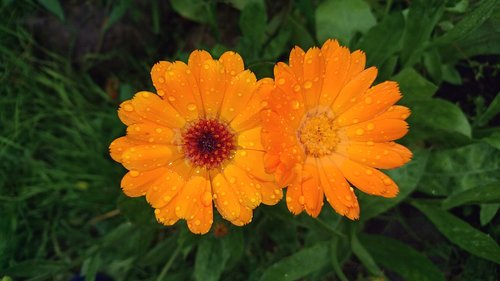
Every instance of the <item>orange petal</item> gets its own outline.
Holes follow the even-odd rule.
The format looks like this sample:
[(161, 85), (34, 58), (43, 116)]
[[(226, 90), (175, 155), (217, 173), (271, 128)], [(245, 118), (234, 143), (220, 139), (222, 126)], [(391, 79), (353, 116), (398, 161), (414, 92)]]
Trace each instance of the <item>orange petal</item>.
[(329, 62), (334, 52), (340, 47), (338, 42), (337, 40), (329, 39), (325, 41), (321, 48), (321, 51), (323, 56), (325, 60), (325, 62)]
[(259, 191), (255, 185), (256, 180), (250, 178), (245, 171), (234, 165), (230, 164), (225, 167), (224, 171), (224, 175), (227, 181), (232, 185), (233, 189), (237, 190), (238, 196), (242, 205), (248, 207), (252, 209), (256, 208), (261, 202), (262, 199)]
[(161, 125), (168, 127), (180, 128), (184, 126), (185, 121), (179, 114), (170, 104), (163, 100), (157, 95), (146, 91), (137, 93), (131, 101), (133, 109), (142, 117), (149, 120)]
[(137, 170), (141, 171), (146, 170), (151, 170), (168, 164), (172, 154), (171, 150), (168, 146), (158, 145), (140, 145), (127, 149), (122, 155), (122, 163), (127, 169), (132, 170)]
[(162, 176), (157, 178), (151, 185), (149, 189), (146, 194), (146, 199), (150, 205), (156, 208), (160, 208), (171, 202), (175, 198), (179, 191), (183, 188), (186, 183), (184, 179), (174, 172), (169, 169)]
[(220, 115), (223, 120), (229, 121), (233, 120), (238, 113), (245, 109), (249, 100), (255, 92), (257, 88), (257, 83), (255, 75), (251, 71), (247, 70), (247, 71), (240, 72), (230, 80), (225, 91), (223, 103), (221, 109)]
[(297, 130), (293, 128), (287, 123), (287, 119), (282, 117), (270, 110), (267, 110), (262, 113), (262, 143), (267, 152), (273, 152), (279, 155), (281, 160), (287, 162), (288, 159), (291, 162), (286, 164), (290, 167), (303, 160), (303, 152), (300, 146), (296, 133)]
[(181, 190), (179, 191), (177, 203), (175, 211), (177, 216), (184, 219), (188, 220), (192, 220), (200, 209), (203, 196), (206, 192), (210, 192), (210, 183), (206, 176), (194, 176), (189, 179)]
[(260, 191), (262, 200), (262, 203), (266, 205), (274, 205), (278, 203), (282, 198), (283, 196), (283, 192), (281, 187), (277, 186), (275, 182), (273, 181), (265, 181), (255, 180), (257, 181), (255, 185), (256, 188)]
[(190, 231), (196, 234), (206, 234), (210, 229), (212, 225), (213, 221), (213, 208), (212, 203), (210, 200), (210, 204), (205, 206), (206, 205), (200, 205), (198, 211), (193, 218), (187, 221), (188, 229), (189, 227)]
[(169, 171), (163, 167), (148, 171), (141, 171), (141, 172), (134, 170), (128, 172), (123, 178), (121, 182), (121, 187), (126, 195), (132, 197), (136, 197), (145, 195), (152, 183)]
[(295, 74), (297, 78), (299, 83), (302, 83), (303, 72), (303, 68), (305, 53), (300, 47), (296, 46), (291, 50), (289, 58), (289, 64), (292, 70)]
[(346, 216), (351, 219), (358, 219), (360, 211), (356, 196), (346, 180), (335, 165), (326, 158), (321, 158), (320, 160), (319, 173), (321, 185), (329, 203), (334, 209), (338, 213), (343, 216)]
[(317, 164), (314, 158), (308, 158), (306, 161), (306, 166), (305, 164), (303, 170), (302, 187), (302, 191), (304, 198), (304, 206), (307, 213), (313, 217), (317, 217), (319, 214), (323, 205), (323, 191), (320, 185), (320, 181), (317, 169)]
[(126, 100), (120, 104), (120, 109), (119, 107), (118, 114), (119, 118), (124, 124), (129, 125), (143, 122), (144, 118), (135, 111), (133, 106), (131, 100)]
[(302, 88), (295, 75), (292, 71), (290, 67), (282, 63), (278, 63), (274, 69), (275, 78), (277, 87), (270, 93), (268, 102), (269, 104), (269, 108), (287, 120), (290, 127), (295, 128), (299, 128), (301, 117), (305, 112), (305, 100), (302, 94)]
[(330, 158), (337, 166), (347, 180), (359, 189), (368, 194), (386, 197), (394, 197), (398, 194), (399, 190), (396, 184), (389, 177), (378, 170), (364, 165), (359, 164), (349, 159), (334, 153)]
[(335, 113), (339, 114), (343, 112), (355, 104), (364, 93), (368, 90), (375, 79), (377, 75), (377, 68), (371, 67), (360, 73), (347, 83), (341, 91), (334, 101), (332, 105), (332, 109)]
[(404, 121), (397, 119), (373, 119), (358, 124), (347, 127), (343, 130), (351, 140), (358, 141), (364, 141), (385, 142), (395, 140), (400, 138), (404, 136), (408, 131), (408, 123)]
[(395, 119), (406, 120), (411, 114), (411, 113), (410, 109), (404, 106), (399, 105), (395, 105), (390, 107), (384, 112), (375, 117), (374, 119)]
[(261, 140), (262, 136), (261, 135), (262, 128), (260, 127), (255, 127), (255, 128), (248, 130), (243, 131), (238, 134), (237, 145), (243, 149), (264, 150)]
[(303, 195), (302, 188), (302, 174), (303, 170), (301, 165), (297, 165), (295, 169), (293, 170), (294, 174), (290, 183), (287, 188), (286, 195), (286, 200), (287, 206), (290, 212), (296, 215), (300, 213), (304, 210), (304, 203), (305, 199)]
[(165, 144), (172, 144), (173, 142), (174, 133), (172, 129), (165, 127), (156, 125), (153, 123), (139, 123), (131, 125), (127, 128), (127, 136), (135, 140), (152, 143)]
[(200, 73), (202, 68), (202, 65), (205, 61), (214, 59), (212, 57), (207, 51), (203, 50), (194, 50), (190, 55), (188, 61), (188, 65), (192, 72), (195, 77), (196, 81), (199, 81), (200, 77)]
[(232, 185), (226, 179), (223, 174), (219, 173), (213, 177), (212, 182), (212, 187), (214, 195), (215, 200), (215, 204), (220, 214), (227, 220), (231, 221), (235, 220), (239, 217), (240, 213), (241, 206), (239, 200), (237, 192), (233, 189)]
[(248, 208), (250, 207), (243, 206), (242, 207), (240, 210), (240, 214), (238, 218), (234, 220), (230, 221), (234, 224), (238, 226), (243, 226), (250, 223), (252, 220), (253, 214), (252, 209)]
[(365, 53), (361, 50), (357, 50), (351, 54), (351, 58), (350, 62), (351, 62), (349, 69), (348, 75), (348, 79), (351, 79), (358, 75), (359, 73), (365, 69), (366, 57)]
[(336, 152), (358, 162), (375, 168), (386, 169), (390, 169), (402, 166), (410, 160), (413, 154), (405, 147), (392, 142), (385, 143), (363, 142), (350, 142), (347, 144), (339, 144), (336, 148)]
[(215, 117), (220, 109), (225, 92), (226, 83), (224, 66), (218, 61), (212, 60), (208, 60), (203, 63), (200, 72), (200, 77), (198, 81), (200, 90), (201, 99), (203, 104), (205, 115), (208, 119), (209, 118)]
[(165, 89), (166, 91), (165, 81), (167, 69), (172, 65), (172, 63), (167, 61), (160, 61), (153, 65), (153, 66), (150, 72), (151, 77), (153, 85), (156, 89), (159, 96), (164, 97), (165, 97)]
[(306, 104), (306, 109), (311, 109), (318, 105), (322, 87), (323, 81), (323, 75), (325, 72), (325, 65), (320, 48), (314, 47), (308, 50), (304, 57), (303, 74), (304, 79), (302, 83), (303, 93)]
[(330, 106), (338, 95), (348, 80), (347, 77), (349, 69), (350, 63), (350, 53), (348, 49), (344, 47), (339, 47), (334, 49), (334, 51), (324, 56), (325, 56), (325, 75), (322, 88), (320, 99), (320, 105), (326, 106)]
[(398, 101), (401, 97), (397, 83), (388, 81), (381, 83), (369, 89), (358, 102), (348, 109), (337, 118), (336, 122), (338, 126), (344, 126), (365, 121), (372, 118), (380, 113), (385, 111)]
[(180, 218), (176, 215), (175, 208), (178, 198), (176, 197), (173, 199), (167, 204), (160, 208), (156, 209), (155, 210), (155, 215), (157, 219), (157, 221), (165, 225), (170, 226), (176, 223), (179, 219)]
[(239, 54), (232, 51), (226, 51), (220, 56), (219, 60), (223, 65), (226, 71), (226, 74), (228, 74), (231, 76), (235, 76), (244, 71), (244, 64), (243, 60)]
[(264, 181), (269, 181), (273, 180), (273, 176), (267, 173), (264, 168), (262, 164), (263, 163), (264, 151), (246, 150), (241, 149), (237, 151), (233, 159), (234, 163), (253, 177), (257, 178)]
[(117, 162), (121, 162), (122, 160), (122, 156), (123, 152), (132, 147), (135, 146), (139, 145), (144, 144), (144, 142), (129, 138), (129, 137), (124, 136), (116, 139), (110, 144), (109, 148), (112, 159), (116, 161)]

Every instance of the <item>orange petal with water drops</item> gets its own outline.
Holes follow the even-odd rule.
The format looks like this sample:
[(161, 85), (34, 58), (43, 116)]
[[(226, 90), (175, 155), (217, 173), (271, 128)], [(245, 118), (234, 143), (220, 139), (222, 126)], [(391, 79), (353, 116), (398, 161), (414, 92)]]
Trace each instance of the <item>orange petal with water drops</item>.
[(217, 173), (212, 179), (212, 188), (214, 195), (215, 200), (215, 204), (220, 214), (227, 220), (232, 221), (238, 218), (240, 214), (241, 204), (240, 206), (238, 195), (236, 191), (231, 184), (226, 179), (223, 174)]
[(146, 119), (154, 122), (160, 125), (168, 127), (178, 128), (182, 128), (186, 122), (180, 115), (170, 104), (163, 100), (157, 95), (152, 93), (143, 91), (144, 92), (138, 92), (133, 98), (131, 102), (134, 110), (141, 116)]
[(168, 169), (169, 170), (152, 183), (149, 189), (146, 194), (146, 199), (150, 205), (155, 208), (159, 208), (164, 206), (172, 201), (184, 186), (186, 181), (177, 174)]
[(260, 191), (262, 200), (262, 203), (266, 205), (274, 205), (278, 203), (282, 198), (283, 197), (283, 193), (282, 188), (277, 185), (274, 181), (263, 181), (257, 180), (255, 184), (255, 187)]
[(325, 65), (323, 57), (320, 48), (314, 47), (308, 50), (304, 57), (303, 74), (303, 80), (302, 85), (304, 100), (306, 104), (306, 109), (312, 109), (318, 105), (322, 87), (323, 81), (323, 75), (325, 72)]
[(329, 107), (333, 102), (347, 82), (348, 73), (350, 64), (350, 53), (348, 49), (344, 47), (339, 47), (334, 49), (334, 51), (327, 55), (324, 55), (325, 63), (326, 63), (322, 89), (320, 97), (320, 105)]
[(333, 207), (336, 212), (351, 219), (358, 219), (360, 211), (356, 196), (344, 177), (335, 165), (326, 158), (319, 159), (318, 172), (322, 188), (329, 204)]
[(209, 205), (199, 204), (198, 211), (192, 219), (187, 220), (187, 224), (190, 231), (196, 234), (206, 234), (210, 229), (212, 225), (213, 221), (213, 208), (211, 200)]
[(210, 183), (206, 175), (196, 175), (189, 179), (184, 186), (179, 192), (177, 196), (179, 197), (177, 202), (176, 209), (176, 213), (178, 217), (183, 219), (190, 220), (194, 218), (197, 213), (200, 209), (203, 196), (206, 192), (210, 192)]
[(298, 149), (299, 143), (296, 134), (297, 130), (291, 127), (287, 121), (287, 119), (281, 116), (270, 110), (266, 110), (262, 112), (261, 117), (263, 127), (262, 128), (262, 143), (265, 148), (268, 152), (272, 152), (276, 153), (280, 155), (288, 149)]
[(333, 154), (330, 159), (335, 163), (347, 180), (357, 188), (368, 194), (386, 197), (395, 197), (399, 191), (398, 186), (389, 177), (378, 170), (358, 163), (342, 156), (338, 154)]
[(296, 215), (300, 213), (304, 210), (304, 201), (305, 201), (302, 190), (302, 174), (303, 170), (301, 165), (297, 165), (293, 171), (294, 175), (290, 178), (292, 179), (288, 185), (286, 191), (286, 203), (288, 208), (290, 212)]
[[(323, 205), (323, 191), (321, 187), (318, 173), (317, 168), (317, 164), (314, 158), (308, 158), (305, 165), (303, 169), (302, 186), (302, 191), (304, 199), (304, 207), (307, 213), (313, 217), (317, 217), (319, 214)], [(301, 200), (301, 198), (298, 199)]]
[(234, 163), (239, 167), (245, 171), (251, 176), (259, 179), (265, 181), (273, 180), (273, 176), (267, 173), (261, 163), (263, 163), (264, 151), (249, 150), (245, 150), (241, 149), (236, 152), (236, 153), (233, 159)]
[(399, 167), (408, 162), (412, 158), (412, 153), (405, 147), (392, 142), (380, 143), (370, 142), (354, 142), (354, 141), (347, 144), (339, 144), (336, 148), (336, 152), (365, 165), (381, 169), (391, 169)]
[(303, 73), (303, 67), (305, 54), (304, 50), (297, 46), (296, 46), (291, 50), (289, 58), (289, 65), (295, 74), (297, 78), (299, 83), (302, 83)]
[(166, 73), (168, 68), (172, 65), (172, 63), (167, 61), (160, 61), (156, 63), (155, 63), (152, 68), (150, 72), (151, 77), (153, 85), (156, 89), (159, 96), (164, 97), (165, 97), (166, 93), (165, 92), (166, 89), (165, 84)]
[(139, 123), (128, 126), (127, 131), (127, 135), (129, 138), (147, 143), (172, 144), (173, 142), (174, 133), (172, 129), (154, 124), (155, 123)]
[(231, 76), (235, 76), (239, 74), (240, 72), (244, 71), (244, 64), (243, 60), (239, 54), (235, 52), (231, 51), (227, 51), (223, 53), (219, 59), (219, 62), (221, 62), (225, 69), (227, 74)]
[(371, 85), (374, 81), (377, 75), (377, 68), (373, 67), (370, 67), (357, 75), (346, 84), (335, 99), (333, 103), (331, 108), (336, 114), (340, 114), (351, 107), (358, 102), (360, 97), (369, 89)]
[(256, 127), (251, 129), (243, 131), (242, 132), (238, 134), (237, 144), (240, 148), (244, 149), (259, 150), (264, 150), (264, 148), (261, 141), (262, 136), (261, 131), (262, 131), (262, 127)]
[(190, 55), (188, 61), (188, 65), (190, 69), (195, 77), (196, 81), (199, 81), (200, 77), (200, 73), (202, 68), (202, 64), (206, 61), (209, 60), (213, 60), (212, 56), (206, 51), (204, 50), (194, 50)]
[(233, 120), (238, 113), (245, 109), (249, 100), (255, 92), (257, 88), (257, 81), (255, 75), (251, 71), (247, 70), (248, 71), (239, 72), (236, 76), (232, 77), (227, 84), (221, 108), (220, 115), (222, 120), (229, 121)]
[(241, 226), (243, 226), (250, 223), (252, 221), (253, 213), (251, 208), (244, 206), (241, 207), (241, 208), (239, 217), (236, 219), (231, 221), (234, 225)]
[(122, 160), (122, 155), (126, 150), (130, 148), (138, 145), (145, 144), (144, 142), (137, 140), (129, 138), (129, 137), (124, 136), (116, 139), (110, 144), (109, 148), (110, 152), (110, 157), (117, 162), (121, 162)]
[(337, 40), (331, 39), (329, 39), (325, 41), (321, 48), (321, 51), (325, 61), (325, 63), (328, 63), (332, 57), (333, 54), (340, 46)]
[(374, 119), (395, 119), (406, 120), (411, 114), (411, 113), (410, 109), (404, 106), (399, 105), (395, 105), (390, 107), (386, 111), (376, 116)]
[(348, 74), (348, 78), (349, 80), (353, 78), (359, 74), (359, 73), (365, 69), (366, 57), (365, 53), (361, 50), (357, 50), (352, 53), (351, 54), (350, 65)]
[(205, 117), (212, 118), (216, 116), (220, 109), (225, 94), (226, 82), (224, 66), (218, 61), (212, 60), (208, 60), (202, 63), (202, 67), (200, 71), (200, 77), (198, 81), (200, 92), (202, 102), (204, 107)]
[(341, 114), (340, 114), (336, 120), (336, 124), (339, 126), (345, 126), (365, 121), (372, 118), (388, 109), (402, 97), (399, 91), (397, 83), (389, 81), (390, 82), (384, 82), (373, 87), (367, 90), (365, 95), (362, 96), (358, 102)]
[(162, 97), (169, 103), (188, 121), (194, 120), (203, 115), (203, 111), (202, 102), (198, 85), (192, 72), (188, 66), (184, 62), (176, 61), (167, 68), (164, 75), (165, 79), (165, 83), (162, 88), (166, 94)]
[(118, 114), (119, 118), (125, 125), (129, 125), (137, 123), (142, 123), (144, 119), (144, 118), (135, 111), (133, 106), (131, 100), (126, 100), (120, 104), (120, 108), (118, 110)]
[(274, 70), (277, 88), (274, 89), (271, 93), (268, 100), (269, 108), (287, 120), (288, 126), (295, 128), (299, 128), (301, 117), (305, 112), (306, 105), (304, 97), (302, 93), (302, 86), (297, 81), (295, 75), (291, 71), (290, 67), (282, 63), (278, 63)]
[(279, 154), (271, 152), (267, 152), (264, 156), (264, 167), (266, 172), (269, 173), (274, 173), (278, 167), (280, 163), (280, 158)]
[(155, 210), (155, 214), (157, 221), (167, 226), (170, 226), (175, 224), (179, 219), (179, 218), (176, 214), (175, 210), (178, 198), (176, 197), (173, 199), (167, 204), (160, 208), (156, 209)]
[(256, 188), (255, 184), (256, 180), (251, 179), (246, 172), (235, 165), (230, 164), (225, 167), (224, 171), (224, 175), (227, 181), (232, 185), (233, 189), (237, 190), (238, 196), (240, 200), (242, 205), (248, 207), (252, 209), (256, 208), (261, 202), (261, 195), (260, 191)]
[(344, 131), (350, 140), (359, 141), (366, 141), (383, 142), (392, 141), (400, 138), (404, 136), (408, 131), (408, 123), (402, 120), (398, 119), (374, 119), (346, 127), (340, 131)]
[(272, 79), (268, 78), (265, 78), (258, 81), (255, 92), (248, 101), (246, 105), (230, 122), (231, 127), (238, 132), (260, 126), (261, 122), (260, 116), (260, 112), (267, 104), (267, 100), (270, 94), (274, 87), (274, 83)]
[(128, 172), (122, 179), (121, 183), (121, 187), (126, 195), (130, 197), (136, 197), (145, 195), (152, 183), (162, 176), (167, 173), (167, 169), (163, 167), (148, 171), (139, 171), (133, 170)]
[(172, 154), (171, 150), (168, 146), (160, 145), (139, 145), (128, 149), (123, 152), (122, 157), (122, 163), (124, 167), (130, 170), (140, 170), (138, 171), (151, 170), (168, 164)]

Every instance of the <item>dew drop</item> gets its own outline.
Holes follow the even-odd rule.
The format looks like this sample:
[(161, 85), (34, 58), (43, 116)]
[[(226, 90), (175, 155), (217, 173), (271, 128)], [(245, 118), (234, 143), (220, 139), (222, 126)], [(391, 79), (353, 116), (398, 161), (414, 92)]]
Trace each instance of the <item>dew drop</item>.
[(368, 125), (367, 123), (367, 127), (366, 125), (367, 130), (373, 130), (375, 126), (374, 125), (373, 123), (369, 123)]
[(130, 172), (130, 176), (135, 177), (139, 176), (139, 172), (135, 170), (131, 170)]
[(304, 88), (306, 89), (310, 89), (312, 86), (312, 82), (310, 81), (306, 81), (304, 84)]
[(177, 99), (173, 96), (171, 94), (169, 97), (168, 95), (168, 100), (171, 102), (173, 102)]
[(196, 105), (192, 103), (191, 103), (187, 105), (187, 109), (190, 111), (192, 111), (196, 110)]
[(356, 135), (360, 136), (364, 134), (364, 130), (360, 128), (358, 129), (357, 129), (355, 133), (356, 133)]
[(129, 104), (127, 104), (124, 106), (124, 110), (128, 112), (130, 112), (134, 110), (133, 106)]
[(374, 100), (370, 97), (366, 97), (364, 100), (365, 103), (367, 104), (371, 104), (373, 101)]
[(285, 83), (285, 79), (284, 78), (280, 78), (279, 80), (278, 78), (278, 84), (280, 85), (284, 85)]
[(300, 196), (299, 198), (299, 202), (302, 206), (305, 202), (305, 200), (304, 196)]
[(299, 101), (295, 100), (291, 102), (292, 106), (292, 108), (296, 110), (300, 108), (300, 104)]

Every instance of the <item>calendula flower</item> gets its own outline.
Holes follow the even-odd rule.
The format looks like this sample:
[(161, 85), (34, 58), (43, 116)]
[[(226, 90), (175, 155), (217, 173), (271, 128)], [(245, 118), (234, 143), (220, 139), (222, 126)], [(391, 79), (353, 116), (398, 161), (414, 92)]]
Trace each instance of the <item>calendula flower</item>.
[(391, 169), (401, 166), (410, 160), (412, 153), (406, 148), (392, 141), (403, 137), (408, 131), (408, 124), (404, 121), (411, 113), (405, 106), (394, 105), (401, 97), (397, 82), (388, 81), (372, 86), (377, 74), (377, 69), (373, 67), (365, 69), (365, 54), (360, 51), (350, 52), (347, 48), (339, 46), (337, 41), (329, 40), (320, 48), (313, 47), (306, 52), (296, 46), (290, 53), (289, 64), (279, 63), (275, 66), (275, 88), (269, 97), (267, 110), (263, 111), (263, 143), (266, 150), (265, 161), (266, 170), (275, 174), (278, 184), (288, 186), (286, 197), (287, 206), (292, 213), (297, 214), (304, 210), (313, 217), (317, 217), (322, 208), (324, 194), (332, 207), (340, 214), (352, 219), (359, 219), (359, 206), (351, 184), (366, 193), (386, 197), (396, 197), (399, 188), (390, 178), (377, 169)]
[(263, 164), (264, 151), (261, 142), (261, 129), (259, 113), (264, 105), (263, 100), (273, 87), (271, 78), (258, 81), (251, 71), (245, 70), (242, 58), (234, 52), (226, 52), (217, 61), (204, 51), (193, 51), (187, 64), (180, 62), (159, 62), (152, 68), (151, 77), (158, 94), (140, 91), (133, 98), (122, 103), (118, 112), (119, 118), (128, 126), (126, 136), (116, 139), (110, 146), (111, 157), (130, 171), (124, 176), (121, 186), (125, 194), (132, 197), (145, 195), (147, 200), (155, 210), (157, 220), (166, 225), (173, 225), (180, 219), (185, 219), (190, 231), (201, 234), (208, 232), (213, 222), (213, 202), (223, 218), (239, 226), (249, 223), (252, 218), (252, 210), (262, 203), (270, 205), (275, 204), (282, 198), (282, 191), (274, 182), (273, 176), (266, 173)]

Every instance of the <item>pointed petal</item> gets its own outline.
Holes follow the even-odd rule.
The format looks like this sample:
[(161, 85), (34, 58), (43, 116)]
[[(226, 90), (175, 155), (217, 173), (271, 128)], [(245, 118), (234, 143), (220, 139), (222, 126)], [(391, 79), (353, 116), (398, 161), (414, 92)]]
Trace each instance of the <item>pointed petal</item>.
[(210, 118), (216, 117), (221, 105), (224, 98), (226, 83), (225, 73), (224, 66), (219, 61), (211, 60), (206, 60), (202, 65), (200, 72), (200, 77), (198, 81), (200, 90), (201, 98), (204, 107), (205, 117)]
[(262, 200), (260, 191), (256, 188), (255, 183), (256, 180), (251, 179), (246, 172), (235, 165), (231, 164), (226, 166), (224, 170), (224, 174), (226, 178), (233, 187), (234, 189), (238, 191), (238, 196), (240, 201), (242, 205), (248, 207), (252, 209), (256, 208), (261, 202)]
[(154, 181), (166, 174), (168, 170), (162, 166), (161, 168), (155, 169), (148, 171), (141, 171), (141, 172), (134, 170), (128, 172), (123, 178), (121, 182), (121, 187), (126, 195), (130, 197), (136, 197), (145, 195)]
[(147, 170), (151, 170), (168, 164), (172, 154), (171, 150), (168, 146), (158, 145), (139, 145), (128, 149), (123, 152), (122, 157), (122, 163), (127, 169), (132, 170), (137, 170), (142, 171)]
[(338, 130), (341, 134), (345, 132), (349, 139), (355, 141), (363, 141), (384, 142), (396, 140), (404, 136), (408, 131), (408, 123), (399, 119), (373, 119), (364, 122), (346, 127), (344, 129)]
[(195, 216), (200, 210), (202, 200), (204, 192), (210, 191), (210, 184), (208, 179), (204, 176), (200, 176), (196, 175), (189, 179), (184, 186), (179, 192), (175, 211), (177, 216), (184, 219), (188, 220), (192, 220)]
[(139, 141), (146, 143), (169, 144), (173, 144), (173, 140), (174, 134), (173, 130), (167, 127), (159, 126), (152, 123), (139, 123), (131, 125), (127, 128), (127, 136), (131, 139)]
[(226, 71), (226, 74), (228, 74), (231, 76), (235, 76), (244, 71), (244, 64), (243, 60), (239, 54), (235, 52), (231, 51), (226, 51), (220, 56), (219, 60), (223, 65)]
[(302, 84), (304, 99), (306, 103), (306, 109), (312, 109), (318, 105), (323, 83), (323, 75), (325, 72), (325, 66), (324, 59), (321, 52), (319, 48), (315, 47), (309, 49), (305, 55), (303, 69), (304, 73), (303, 75), (304, 79)]
[(138, 114), (145, 119), (149, 120), (163, 126), (174, 128), (179, 128), (184, 127), (185, 121), (180, 115), (170, 104), (163, 100), (157, 95), (149, 92), (138, 92), (131, 101), (133, 110), (137, 111)]
[(347, 144), (339, 144), (336, 148), (336, 152), (359, 163), (381, 169), (391, 169), (399, 167), (408, 162), (412, 158), (412, 153), (405, 147), (392, 142), (383, 143), (365, 142), (354, 142), (354, 141)]
[(348, 80), (348, 74), (350, 63), (350, 53), (348, 49), (344, 47), (339, 47), (334, 49), (334, 51), (324, 56), (325, 56), (325, 75), (322, 88), (320, 99), (320, 105), (329, 107), (333, 102), (336, 98)]
[(188, 61), (188, 65), (194, 76), (197, 82), (200, 78), (200, 74), (202, 67), (202, 65), (205, 61), (214, 59), (212, 57), (207, 51), (203, 50), (194, 50), (190, 55)]
[(137, 140), (129, 138), (129, 137), (124, 136), (116, 139), (110, 144), (109, 148), (110, 152), (110, 157), (117, 162), (121, 162), (122, 160), (122, 155), (126, 150), (130, 148), (138, 145), (145, 144), (144, 142)]
[(222, 217), (229, 221), (235, 220), (239, 217), (240, 213), (241, 206), (239, 200), (237, 192), (233, 189), (232, 184), (230, 184), (223, 174), (219, 173), (213, 177), (212, 182), (212, 187), (214, 195), (215, 200), (215, 204), (218, 210)]
[(377, 75), (377, 68), (373, 67), (370, 67), (357, 75), (344, 86), (334, 101), (332, 105), (332, 109), (335, 113), (339, 114), (343, 112), (353, 106), (365, 92), (369, 89), (371, 85), (374, 81)]
[(220, 115), (222, 119), (228, 122), (234, 119), (238, 113), (244, 110), (252, 96), (254, 95), (257, 89), (257, 81), (255, 75), (251, 71), (247, 70), (247, 71), (240, 72), (234, 77), (230, 78), (229, 82), (225, 91), (224, 99), (222, 105)]
[(185, 180), (175, 173), (168, 169), (162, 176), (157, 178), (151, 185), (149, 189), (146, 194), (146, 199), (151, 206), (155, 208), (160, 208), (171, 202), (175, 198), (179, 191), (183, 188), (185, 184)]

